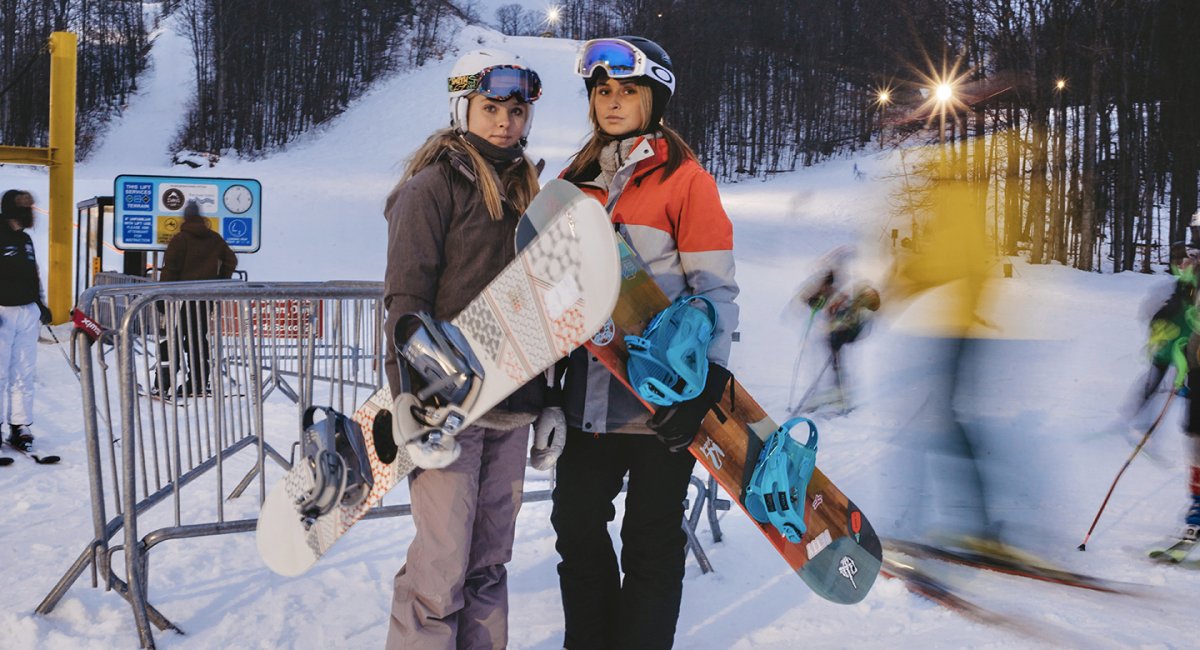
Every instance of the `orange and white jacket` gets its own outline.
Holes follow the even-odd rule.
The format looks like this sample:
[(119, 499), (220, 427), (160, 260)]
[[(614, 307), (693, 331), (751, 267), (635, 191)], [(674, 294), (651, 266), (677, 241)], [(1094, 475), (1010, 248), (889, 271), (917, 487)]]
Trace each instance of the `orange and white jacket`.
[[(727, 367), (733, 332), (738, 325), (739, 311), (734, 301), (739, 292), (735, 279), (732, 224), (722, 206), (715, 181), (696, 160), (687, 160), (665, 181), (662, 175), (667, 158), (666, 140), (647, 136), (638, 140), (606, 189), (599, 181), (580, 184), (581, 189), (605, 205), (614, 223), (621, 224), (629, 243), (649, 267), (654, 279), (672, 301), (682, 295), (701, 295), (712, 301), (717, 311), (717, 326), (707, 355), (710, 360)], [(592, 432), (651, 433), (645, 424), (650, 412), (582, 348), (571, 356), (567, 378), (565, 408), (568, 424)]]

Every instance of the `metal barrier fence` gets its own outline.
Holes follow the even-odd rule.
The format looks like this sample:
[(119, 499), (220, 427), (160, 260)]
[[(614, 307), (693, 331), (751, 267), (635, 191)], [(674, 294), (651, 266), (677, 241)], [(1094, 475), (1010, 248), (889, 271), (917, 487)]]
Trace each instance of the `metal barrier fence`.
[[(76, 307), (107, 329), (94, 343), (80, 330), (72, 335), (72, 360), (79, 368), (94, 536), (36, 610), (41, 615), (49, 614), (89, 566), (94, 588), (102, 582), (130, 602), (142, 647), (155, 647), (151, 625), (165, 631), (179, 629), (147, 600), (149, 550), (164, 541), (254, 531), (257, 518), (227, 518), (225, 503), (257, 482), (260, 504), (267, 490), (264, 468), (269, 459), (289, 469), (292, 461), (266, 441), (265, 417), (288, 421), (286, 444), (298, 442), (300, 415), (309, 404), (324, 404), (349, 414), (383, 382), (382, 285), (376, 282), (254, 283), (231, 281), (145, 283), (132, 276), (105, 278), (83, 293)], [(715, 542), (721, 538), (715, 512), (730, 505), (717, 497), (715, 482), (692, 479), (697, 494), (683, 523), (691, 550), (705, 573), (712, 569), (693, 531), (706, 511)], [(376, 506), (366, 517), (375, 518), (410, 514), (409, 505)], [(549, 500), (550, 490), (525, 493), (524, 502)], [(248, 472), (235, 482), (226, 477), (227, 466)], [(113, 568), (118, 553), (123, 554), (123, 574)], [(288, 399), (266, 401), (275, 390)]]
[[(266, 442), (264, 427), (265, 398), (277, 389), (290, 399), (283, 408), (295, 423), (304, 407), (316, 401), (348, 413), (383, 382), (381, 283), (252, 283), (212, 280), (207, 282), (105, 284), (88, 289), (76, 306), (107, 328), (95, 344), (79, 330), (73, 334), (73, 355), (79, 365), (94, 535), (72, 566), (36, 609), (47, 615), (90, 565), (93, 587), (100, 581), (130, 602), (142, 647), (154, 647), (150, 623), (163, 630), (178, 629), (146, 600), (149, 549), (165, 540), (253, 531), (257, 520), (226, 518), (224, 497), (237, 497), (257, 479), (260, 502), (267, 489), (263, 469), (268, 458), (288, 468), (289, 460)], [(226, 464), (237, 454), (253, 454), (253, 468), (238, 481), (225, 475)], [(158, 507), (149, 518), (152, 507), (170, 503), (172, 509), (165, 523)], [(124, 576), (113, 568), (117, 552), (124, 554)], [(139, 518), (157, 526), (146, 534), (139, 533)]]

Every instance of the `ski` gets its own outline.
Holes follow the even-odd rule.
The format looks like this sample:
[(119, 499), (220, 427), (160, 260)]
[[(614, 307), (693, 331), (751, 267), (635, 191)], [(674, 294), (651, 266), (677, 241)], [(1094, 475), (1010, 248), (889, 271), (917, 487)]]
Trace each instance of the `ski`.
[(947, 583), (934, 577), (928, 573), (900, 560), (888, 553), (883, 558), (881, 573), (885, 578), (901, 580), (909, 591), (956, 612), (974, 621), (985, 624), (1012, 627), (1021, 632), (1025, 627), (1015, 617), (985, 608), (957, 593)]
[[(39, 455), (33, 452), (32, 440), (23, 445), (14, 445), (11, 441), (6, 440), (7, 445), (21, 455), (30, 459), (39, 464), (56, 464), (60, 462), (61, 458), (56, 455)], [(0, 466), (11, 464), (12, 460), (10, 458), (8, 463), (3, 462), (4, 459), (0, 459)]]
[(1197, 537), (1193, 534), (1189, 535), (1188, 532), (1194, 532), (1190, 526), (1187, 532), (1171, 544), (1149, 551), (1148, 557), (1156, 562), (1164, 564), (1184, 564), (1189, 555), (1197, 547)]
[(1190, 540), (1180, 540), (1171, 545), (1163, 548), (1152, 549), (1148, 554), (1149, 558), (1160, 563), (1169, 564), (1179, 564), (1185, 561), (1188, 555), (1194, 550), (1197, 542)]
[(1025, 616), (1008, 613), (982, 605), (966, 596), (947, 582), (918, 567), (903, 554), (899, 557), (890, 548), (884, 555), (881, 573), (885, 578), (901, 580), (908, 591), (978, 623), (1011, 631), (1028, 638), (1060, 647), (1087, 647), (1089, 640), (1070, 630)]
[[(599, 203), (588, 198), (564, 204), (543, 191), (531, 203), (526, 213), (548, 224), (452, 322), (479, 363), (477, 396), (453, 424), (455, 430), (464, 428), (576, 348), (605, 324), (618, 298), (620, 269), (607, 214)], [(386, 385), (369, 397), (351, 418), (358, 426), (341, 435), (366, 454), (364, 465), (370, 468), (368, 491), (338, 494), (332, 505), (316, 514), (303, 506), (315, 494), (327, 495), (328, 489), (315, 471), (324, 459), (302, 455), (266, 496), (257, 521), (256, 544), (267, 567), (284, 576), (297, 576), (308, 570), (359, 520), (416, 467), (405, 446), (397, 444), (393, 436), (393, 403), (390, 389)], [(448, 427), (442, 435), (454, 435)]]
[[(808, 484), (804, 504), (806, 531), (799, 542), (792, 543), (772, 525), (755, 522), (761, 533), (814, 593), (836, 604), (853, 604), (865, 598), (878, 576), (883, 553), (878, 536), (862, 511), (817, 466)], [(780, 427), (752, 397), (749, 391), (734, 378), (717, 406), (721, 415), (707, 417), (689, 451), (750, 516), (744, 503), (747, 488), (765, 441)], [(620, 256), (620, 297), (608, 323), (586, 344), (586, 348), (630, 390), (626, 362), (628, 355), (624, 336), (641, 334), (651, 319), (671, 304), (639, 256), (618, 233), (615, 237)], [(586, 196), (568, 181), (555, 180), (545, 185), (538, 197), (551, 197), (566, 206)], [(537, 215), (527, 214), (517, 232), (518, 251), (529, 236), (546, 228)]]
[(917, 557), (924, 557), (995, 572), (1072, 587), (1108, 593), (1129, 593), (1129, 587), (1120, 583), (1055, 567), (1026, 554), (1008, 553), (993, 553), (978, 549), (947, 548), (918, 542), (889, 539), (882, 542), (886, 550)]
[(15, 462), (12, 458), (0, 456), (0, 467), (11, 465)]

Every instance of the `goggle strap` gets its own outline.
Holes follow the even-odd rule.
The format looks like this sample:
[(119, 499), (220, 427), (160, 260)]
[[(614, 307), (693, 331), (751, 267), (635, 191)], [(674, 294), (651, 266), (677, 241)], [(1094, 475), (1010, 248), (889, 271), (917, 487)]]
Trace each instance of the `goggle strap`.
[(451, 77), (448, 80), (448, 92), (454, 92), (469, 91), (478, 89), (480, 85), (480, 80), (483, 73), (474, 73), (474, 74)]

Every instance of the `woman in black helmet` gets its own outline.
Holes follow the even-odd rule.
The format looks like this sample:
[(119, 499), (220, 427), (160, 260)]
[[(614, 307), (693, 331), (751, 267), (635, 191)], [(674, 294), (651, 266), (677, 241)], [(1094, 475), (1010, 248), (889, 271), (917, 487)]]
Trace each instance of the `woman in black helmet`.
[[(562, 175), (604, 205), (668, 297), (701, 296), (711, 301), (717, 316), (713, 339), (708, 347), (706, 380), (698, 397), (659, 409), (654, 419), (632, 393), (582, 347), (569, 357), (565, 382), (567, 441), (558, 465), (552, 520), (556, 533), (567, 648), (671, 648), (681, 601), (686, 539), (681, 527), (684, 499), (696, 459), (687, 450), (710, 406), (719, 398), (731, 375), (725, 370), (737, 314), (731, 223), (722, 208), (714, 179), (702, 168), (683, 139), (661, 121), (676, 82), (670, 57), (656, 43), (636, 36), (592, 40), (583, 45), (575, 67), (588, 89), (591, 138)], [(614, 501), (629, 476), (621, 531), (622, 549), (619, 563), (606, 527), (615, 517)]]

